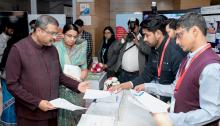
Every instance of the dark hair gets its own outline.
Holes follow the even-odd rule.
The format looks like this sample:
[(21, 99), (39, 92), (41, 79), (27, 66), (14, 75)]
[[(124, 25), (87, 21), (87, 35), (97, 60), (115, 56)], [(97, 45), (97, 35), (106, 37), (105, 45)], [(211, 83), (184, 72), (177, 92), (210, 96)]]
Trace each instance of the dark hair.
[[(134, 19), (135, 25), (139, 26), (139, 20), (136, 18)], [(129, 19), (128, 23), (127, 21), (127, 25), (129, 25), (131, 23), (132, 19)]]
[(170, 28), (174, 30), (176, 30), (177, 21), (179, 21), (177, 19), (171, 18), (166, 20), (167, 24), (169, 27)]
[(207, 34), (207, 28), (206, 23), (204, 18), (201, 14), (195, 13), (188, 13), (180, 17), (177, 24), (177, 28), (181, 27), (182, 28), (186, 28), (188, 31), (191, 27), (196, 26), (200, 29), (204, 36), (205, 35)]
[(166, 20), (168, 19), (164, 16), (160, 15), (152, 15), (150, 16), (146, 19), (141, 22), (141, 26), (142, 30), (144, 28), (152, 32), (154, 32), (158, 30), (160, 30), (163, 34), (163, 35), (167, 34), (166, 29), (166, 24), (167, 26)]
[(6, 28), (10, 29), (14, 29), (15, 31), (15, 26), (16, 28), (15, 24), (9, 21), (5, 21), (7, 22), (3, 22), (1, 25), (1, 32), (4, 32)]
[(78, 19), (73, 23), (76, 25), (80, 26), (80, 27), (84, 26), (84, 24), (83, 20), (79, 19)]
[(65, 26), (63, 28), (63, 33), (64, 35), (67, 31), (72, 30), (77, 31), (77, 33), (79, 33), (78, 28), (77, 29), (76, 25), (72, 24), (65, 24)]
[(59, 24), (57, 20), (53, 17), (48, 15), (43, 15), (39, 16), (36, 20), (35, 24), (36, 28), (41, 27), (39, 28), (45, 29), (46, 29), (46, 28), (48, 24), (52, 24), (58, 26), (59, 26)]
[[(110, 39), (108, 40), (111, 42), (115, 41), (116, 40), (115, 35), (115, 34), (112, 27), (110, 26), (106, 26), (103, 31), (103, 35), (107, 29), (108, 30), (112, 33), (110, 34), (112, 34)], [(105, 40), (106, 39), (104, 35), (103, 36), (103, 40)]]
[(31, 20), (29, 24), (30, 25), (35, 24), (36, 23), (36, 19), (32, 20)]

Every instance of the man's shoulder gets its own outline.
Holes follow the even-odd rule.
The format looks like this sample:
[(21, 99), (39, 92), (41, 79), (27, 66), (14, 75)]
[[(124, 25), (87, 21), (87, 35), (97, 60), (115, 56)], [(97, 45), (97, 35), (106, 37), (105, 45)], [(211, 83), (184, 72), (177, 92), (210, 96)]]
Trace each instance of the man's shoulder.
[(91, 36), (93, 35), (89, 32), (85, 31), (83, 31), (83, 34), (87, 36)]
[(19, 47), (23, 47), (28, 45), (26, 44), (30, 44), (29, 43), (28, 41), (29, 41), (28, 37), (26, 37), (22, 39), (15, 43), (14, 46)]

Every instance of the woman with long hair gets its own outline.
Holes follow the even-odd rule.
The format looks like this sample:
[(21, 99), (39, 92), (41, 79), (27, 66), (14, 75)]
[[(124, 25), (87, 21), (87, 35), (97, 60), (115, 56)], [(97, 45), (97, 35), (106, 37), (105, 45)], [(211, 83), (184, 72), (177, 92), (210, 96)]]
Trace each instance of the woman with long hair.
[(103, 33), (103, 39), (100, 45), (100, 47), (98, 53), (98, 61), (103, 64), (104, 64), (104, 68), (105, 68), (107, 72), (107, 76), (109, 77), (116, 76), (114, 70), (114, 64), (116, 63), (119, 53), (121, 47), (119, 42), (116, 41), (115, 34), (111, 26), (108, 26), (104, 28)]

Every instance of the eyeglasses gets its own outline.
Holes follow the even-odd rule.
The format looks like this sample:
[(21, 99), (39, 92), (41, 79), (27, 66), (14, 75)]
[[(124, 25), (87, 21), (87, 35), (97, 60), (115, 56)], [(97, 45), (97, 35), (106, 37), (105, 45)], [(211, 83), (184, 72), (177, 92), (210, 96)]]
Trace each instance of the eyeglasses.
[(111, 32), (104, 32), (104, 34), (111, 34)]
[(178, 34), (177, 32), (175, 33), (176, 39), (181, 39), (182, 38), (185, 31), (185, 29), (181, 30)]
[(56, 32), (51, 32), (46, 30), (42, 28), (40, 29), (42, 30), (53, 37), (57, 37), (58, 33)]
[(185, 32), (189, 30), (189, 28), (187, 27), (183, 28), (182, 29), (179, 33), (177, 31), (175, 34), (176, 39), (181, 39), (183, 37), (184, 33)]
[(74, 36), (70, 34), (65, 34), (65, 36), (67, 36), (69, 38), (77, 39), (77, 36)]

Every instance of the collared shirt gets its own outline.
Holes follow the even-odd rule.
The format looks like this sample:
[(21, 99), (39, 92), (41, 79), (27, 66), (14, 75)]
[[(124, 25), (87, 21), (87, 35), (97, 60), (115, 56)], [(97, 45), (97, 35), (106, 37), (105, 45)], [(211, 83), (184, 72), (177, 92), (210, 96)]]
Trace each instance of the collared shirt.
[[(145, 91), (149, 92), (150, 93), (156, 94), (164, 96), (172, 96), (171, 107), (171, 113), (169, 113), (169, 116), (175, 126), (198, 126), (196, 125), (200, 126), (208, 123), (220, 118), (220, 64), (216, 63), (212, 63), (212, 64), (207, 65), (203, 70), (200, 76), (199, 81), (200, 88), (199, 89), (199, 95), (200, 105), (201, 109), (199, 109), (185, 113), (181, 112), (182, 113), (173, 113), (174, 108), (175, 100), (173, 96), (176, 83), (176, 81), (177, 79), (178, 81), (178, 76), (176, 76), (176, 79), (171, 85), (164, 85), (152, 83), (145, 83)], [(200, 50), (204, 48), (204, 46), (191, 53), (188, 54), (189, 59), (186, 66), (188, 65), (191, 60)]]
[(1, 63), (2, 56), (7, 45), (7, 42), (10, 38), (11, 37), (7, 35), (3, 32), (0, 36), (0, 61)]
[[(129, 72), (134, 72), (139, 71), (138, 55), (138, 50), (137, 46), (133, 46), (134, 43), (132, 42), (128, 42), (126, 46), (126, 49), (128, 49), (126, 52), (124, 52), (124, 54), (122, 58), (122, 69), (123, 69)], [(129, 49), (127, 48), (131, 48)], [(131, 47), (132, 46), (134, 47)]]

